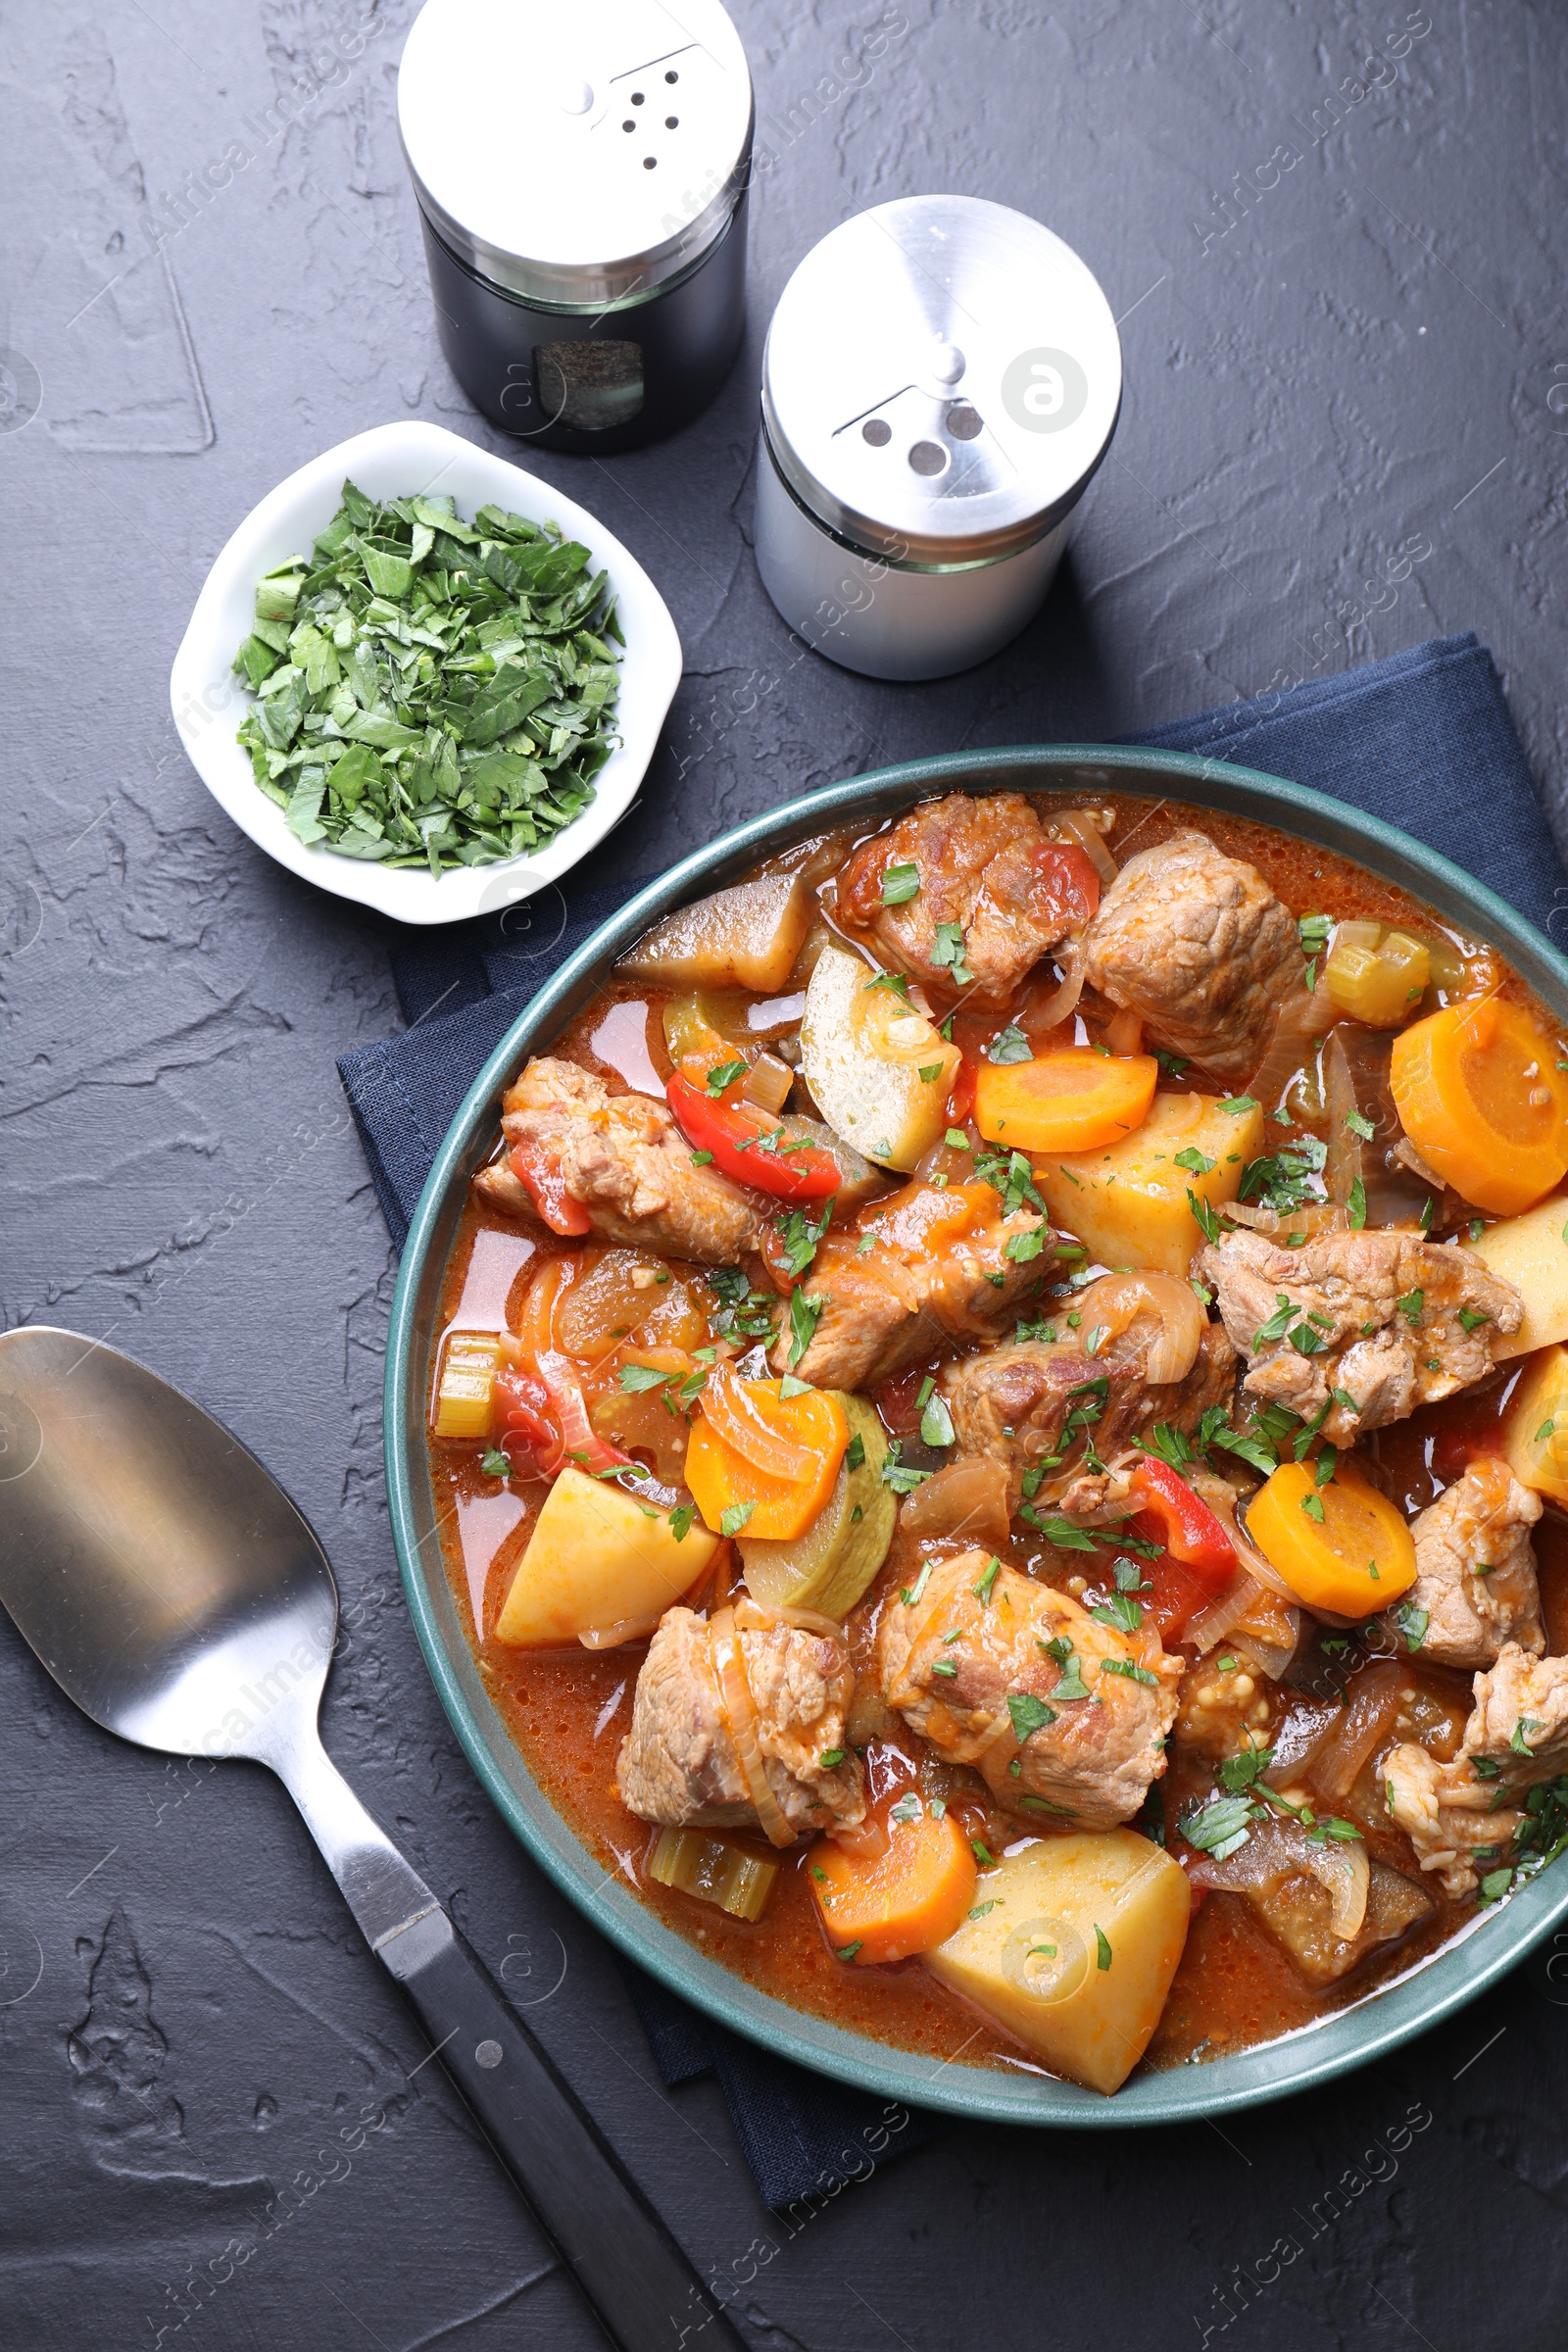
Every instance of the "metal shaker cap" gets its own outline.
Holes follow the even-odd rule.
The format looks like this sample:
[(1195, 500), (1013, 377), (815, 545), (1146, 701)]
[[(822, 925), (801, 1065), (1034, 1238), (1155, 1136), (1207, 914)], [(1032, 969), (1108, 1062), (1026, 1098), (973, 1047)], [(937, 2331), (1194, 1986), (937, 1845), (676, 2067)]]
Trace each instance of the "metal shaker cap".
[(480, 275), (524, 299), (557, 308), (597, 309), (644, 296), (696, 263), (727, 226), (748, 174), (754, 110), (750, 74), (739, 36), (719, 0), (679, 0), (679, 17), (656, 0), (600, 0), (564, 6), (541, 0), (426, 0), (408, 36), (399, 69), (398, 103), (402, 141), (418, 201), (439, 237)]
[(1113, 316), (1096, 277), (1063, 241), (1025, 215), (981, 198), (936, 195), (891, 202), (856, 216), (822, 239), (790, 277), (772, 318), (763, 360), (762, 419), (778, 468), (802, 505), (829, 529), (858, 547), (914, 565), (948, 566), (999, 560), (1040, 539), (1075, 505), (1109, 446), (1121, 396), (1121, 353)]

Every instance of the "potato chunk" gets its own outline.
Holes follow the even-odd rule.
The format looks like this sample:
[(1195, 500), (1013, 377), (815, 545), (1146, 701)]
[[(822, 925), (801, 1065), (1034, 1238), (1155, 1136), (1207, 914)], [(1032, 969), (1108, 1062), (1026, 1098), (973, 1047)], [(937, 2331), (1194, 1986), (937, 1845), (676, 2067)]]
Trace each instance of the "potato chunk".
[(1504, 1421), (1505, 1455), (1510, 1468), (1522, 1486), (1568, 1505), (1568, 1348), (1554, 1345), (1525, 1370)]
[(1051, 1837), (1014, 1851), (980, 1878), (971, 1916), (948, 1941), (925, 1955), (925, 1966), (1057, 2073), (1102, 2092), (1114, 2092), (1137, 2064), (1156, 2027), (1185, 1944), (1191, 1908), (1186, 1875), (1167, 1853), (1131, 1830)]
[(738, 988), (767, 995), (784, 987), (810, 926), (814, 906), (809, 889), (800, 874), (765, 874), (714, 894), (669, 915), (645, 936), (619, 963), (621, 972), (675, 988)]
[(588, 1640), (593, 1636), (632, 1639), (653, 1631), (662, 1614), (691, 1589), (710, 1563), (718, 1540), (696, 1523), (677, 1541), (668, 1514), (641, 1503), (624, 1489), (596, 1480), (569, 1466), (557, 1477), (520, 1560), (494, 1631), (497, 1640), (515, 1646), (552, 1647), (582, 1640), (589, 1646), (609, 1645)]
[(917, 1009), (892, 989), (877, 985), (877, 977), (858, 955), (829, 946), (819, 958), (808, 987), (801, 1030), (803, 1074), (816, 1103), (834, 1131), (871, 1160), (907, 1173), (944, 1131), (950, 1086), (961, 1055)]
[(1232, 1113), (1217, 1097), (1157, 1093), (1142, 1125), (1120, 1142), (1098, 1150), (1037, 1159), (1034, 1173), (1052, 1221), (1076, 1236), (1097, 1259), (1113, 1267), (1147, 1268), (1185, 1277), (1202, 1237), (1188, 1202), (1188, 1192), (1215, 1206), (1235, 1200), (1246, 1163), (1263, 1149), (1263, 1114), (1259, 1105)]
[(1568, 1194), (1557, 1193), (1520, 1215), (1505, 1218), (1488, 1228), (1471, 1247), (1492, 1273), (1514, 1286), (1524, 1301), (1524, 1315), (1518, 1331), (1511, 1335), (1496, 1332), (1493, 1346), (1494, 1360), (1501, 1360), (1568, 1340), (1568, 1244), (1563, 1235), (1568, 1219)]

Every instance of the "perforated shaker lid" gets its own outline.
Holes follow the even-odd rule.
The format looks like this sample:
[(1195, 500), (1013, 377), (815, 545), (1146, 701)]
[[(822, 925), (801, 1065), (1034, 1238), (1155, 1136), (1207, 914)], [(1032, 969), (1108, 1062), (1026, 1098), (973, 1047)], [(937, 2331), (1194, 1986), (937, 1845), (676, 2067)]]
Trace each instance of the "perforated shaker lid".
[(808, 511), (850, 542), (898, 561), (938, 566), (995, 560), (1032, 543), (1070, 511), (1104, 455), (1117, 419), (1121, 390), (1121, 346), (1109, 306), (1092, 271), (1061, 239), (1028, 217), (988, 200), (937, 194), (891, 202), (857, 216), (823, 238), (794, 271), (775, 310), (764, 352), (762, 403), (767, 438), (783, 476)]
[(725, 228), (746, 182), (753, 125), (752, 82), (739, 35), (718, 0), (678, 0), (679, 16), (653, 0), (426, 0), (409, 34), (399, 70), (398, 106), (404, 150), (420, 204), (443, 241), (481, 274), (523, 297), (559, 307), (596, 308), (647, 293), (696, 261)]

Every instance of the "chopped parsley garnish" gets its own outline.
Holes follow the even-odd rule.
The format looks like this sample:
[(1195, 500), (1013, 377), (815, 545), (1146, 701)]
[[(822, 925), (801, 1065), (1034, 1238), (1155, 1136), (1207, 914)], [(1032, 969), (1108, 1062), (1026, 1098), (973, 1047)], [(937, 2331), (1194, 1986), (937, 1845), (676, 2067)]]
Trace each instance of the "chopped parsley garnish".
[(1510, 1750), (1529, 1757), (1533, 1752), (1528, 1741), (1528, 1733), (1545, 1730), (1544, 1723), (1521, 1715), (1517, 1720), (1509, 1740)]
[(1037, 1643), (1045, 1654), (1049, 1655), (1060, 1670), (1060, 1679), (1054, 1689), (1052, 1696), (1060, 1699), (1090, 1698), (1092, 1694), (1083, 1680), (1072, 1642), (1063, 1636)]
[(1346, 1115), (1344, 1123), (1346, 1130), (1362, 1140), (1367, 1142), (1373, 1139), (1375, 1132), (1374, 1123), (1355, 1108)]
[(908, 982), (903, 974), (884, 971), (876, 975), (863, 989), (861, 993), (872, 993), (878, 990), (885, 990), (898, 996), (906, 1003), (908, 999)]
[(1017, 1515), (1041, 1532), (1049, 1544), (1059, 1549), (1085, 1551), (1093, 1551), (1099, 1547), (1096, 1537), (1063, 1518), (1041, 1519), (1030, 1505), (1022, 1505)]
[(882, 904), (891, 906), (906, 904), (918, 894), (921, 886), (919, 866), (913, 861), (892, 863), (885, 871), (882, 883)]
[(512, 1465), (506, 1452), (491, 1446), (481, 1455), (480, 1468), (485, 1476), (501, 1479), (511, 1479)]
[(1034, 1694), (1010, 1692), (1007, 1696), (1006, 1704), (1015, 1737), (1022, 1745), (1035, 1731), (1057, 1719), (1054, 1710)]
[(1472, 1333), (1490, 1320), (1490, 1316), (1484, 1311), (1467, 1308), (1461, 1308), (1458, 1313), (1458, 1318), (1466, 1333)]
[(789, 1316), (791, 1337), (787, 1364), (792, 1369), (801, 1361), (809, 1348), (826, 1301), (824, 1294), (809, 1298), (798, 1287), (791, 1295)]
[(1222, 1862), (1238, 1851), (1250, 1838), (1252, 1808), (1245, 1794), (1212, 1799), (1184, 1813), (1178, 1820), (1178, 1832), (1190, 1843)]
[(1174, 1164), (1197, 1176), (1201, 1176), (1213, 1171), (1218, 1163), (1194, 1145), (1174, 1154)]
[(996, 1860), (981, 1839), (971, 1838), (970, 1844), (976, 1860), (981, 1868), (996, 1868)]
[(1008, 1237), (1004, 1246), (1004, 1256), (1015, 1262), (1025, 1262), (1041, 1255), (1048, 1228), (1042, 1223), (1030, 1229), (1014, 1233)]
[(677, 1506), (670, 1514), (669, 1522), (672, 1538), (677, 1543), (683, 1542), (694, 1524), (697, 1516), (696, 1505), (688, 1503)]
[(950, 970), (955, 984), (961, 988), (971, 984), (976, 977), (965, 961), (965, 941), (961, 927), (955, 923), (939, 923), (936, 927), (929, 959), (935, 967)]
[(1034, 1057), (1028, 1039), (1015, 1023), (1008, 1023), (985, 1048), (986, 1058), (994, 1064), (1004, 1065), (1031, 1061)]
[(1189, 1059), (1156, 1048), (1154, 1052), (1154, 1057), (1161, 1068), (1172, 1078), (1179, 1077), (1189, 1065)]
[(1396, 1307), (1412, 1325), (1419, 1321), (1424, 1309), (1424, 1289), (1416, 1288), (1396, 1299)]
[(924, 1399), (919, 1428), (922, 1442), (933, 1448), (941, 1449), (953, 1446), (956, 1441), (956, 1435), (948, 1404), (940, 1394), (933, 1394)]
[(1317, 958), (1327, 944), (1333, 925), (1333, 918), (1324, 914), (1307, 914), (1298, 918), (1298, 929), (1302, 952), (1307, 958), (1303, 978), (1304, 985), (1309, 991), (1315, 987)]
[(1091, 1614), (1097, 1621), (1128, 1634), (1138, 1631), (1142, 1624), (1143, 1612), (1140, 1603), (1126, 1592), (1117, 1592), (1107, 1602), (1097, 1604), (1091, 1609)]
[(1320, 1525), (1324, 1524), (1325, 1518), (1324, 1506), (1319, 1495), (1315, 1492), (1301, 1498), (1299, 1508), (1306, 1515)]
[(1430, 1622), (1430, 1613), (1407, 1600), (1396, 1603), (1389, 1612), (1391, 1620), (1404, 1636), (1408, 1651), (1413, 1652), (1420, 1648)]
[(1351, 1230), (1363, 1230), (1366, 1224), (1367, 1208), (1365, 1186), (1361, 1177), (1357, 1176), (1352, 1180), (1348, 1204), (1348, 1221)]
[(463, 521), (450, 495), (421, 493), (376, 502), (350, 481), (309, 556), (275, 564), (256, 587), (255, 615), (233, 664), (252, 693), (236, 735), (258, 789), (278, 806), (297, 840), (345, 857), (430, 871), (508, 860), (540, 849), (594, 799), (596, 776), (614, 742), (619, 632), (610, 581), (578, 542), (490, 504)]
[[(889, 1446), (881, 1469), (881, 1483), (899, 1494), (906, 1495), (913, 1492), (916, 1487), (931, 1477), (932, 1472), (903, 1464), (901, 1458), (902, 1441), (895, 1439)], [(920, 1589), (924, 1589), (922, 1576)]]
[(975, 1156), (975, 1173), (1003, 1196), (1003, 1215), (1011, 1215), (1027, 1202), (1044, 1218), (1046, 1211), (1045, 1203), (1034, 1183), (1032, 1166), (1024, 1153), (1015, 1151), (1006, 1154), (999, 1152), (977, 1152)]
[(1135, 1681), (1152, 1688), (1158, 1688), (1158, 1679), (1156, 1675), (1135, 1662), (1117, 1657), (1107, 1656), (1100, 1660), (1100, 1675), (1112, 1674)]
[(709, 1165), (712, 1162), (714, 1155), (711, 1151), (693, 1152), (690, 1155), (691, 1164), (695, 1166)]
[(835, 1196), (829, 1196), (822, 1204), (820, 1217), (813, 1220), (805, 1209), (797, 1206), (775, 1220), (775, 1228), (782, 1250), (782, 1270), (790, 1280), (797, 1280), (810, 1266), (830, 1219)]
[(944, 1141), (947, 1148), (952, 1150), (967, 1152), (971, 1149), (966, 1132), (954, 1126), (946, 1130)]
[(932, 1563), (928, 1560), (922, 1567), (912, 1587), (901, 1589), (901, 1599), (906, 1606), (913, 1606), (922, 1598), (932, 1572)]
[(1217, 1244), (1221, 1237), (1221, 1231), (1218, 1220), (1213, 1208), (1208, 1201), (1199, 1196), (1189, 1186), (1186, 1196), (1189, 1207), (1204, 1238), (1209, 1244)]
[(621, 1367), (618, 1376), (618, 1385), (622, 1392), (629, 1394), (650, 1392), (663, 1387), (672, 1376), (668, 1373), (643, 1364), (629, 1363)]
[(1001, 1568), (1000, 1559), (993, 1554), (981, 1579), (972, 1590), (975, 1595), (983, 1605), (989, 1605), (993, 1589)]
[(1106, 1972), (1111, 1968), (1113, 1956), (1111, 1944), (1101, 1927), (1096, 1923), (1095, 1930), (1097, 1948), (1097, 1967), (1100, 1972)]
[(737, 1058), (711, 1067), (707, 1074), (706, 1091), (709, 1096), (715, 1099), (721, 1096), (729, 1085), (746, 1074), (748, 1064), (742, 1059)]
[(1222, 1100), (1219, 1105), (1221, 1110), (1232, 1116), (1239, 1116), (1259, 1107), (1258, 1102), (1248, 1094)]
[(843, 1962), (852, 1963), (862, 1948), (862, 1939), (856, 1939), (849, 1944), (837, 1950), (836, 1955)]
[(910, 1789), (890, 1808), (889, 1819), (902, 1825), (907, 1825), (922, 1818), (923, 1808), (919, 1795)]
[(846, 1464), (852, 1471), (860, 1467), (865, 1460), (865, 1448), (863, 1436), (858, 1431), (852, 1436), (845, 1456)]
[(720, 1521), (720, 1532), (724, 1538), (733, 1538), (741, 1532), (754, 1514), (756, 1507), (755, 1500), (732, 1503), (723, 1510)]
[(1276, 1311), (1257, 1327), (1253, 1344), (1282, 1339), (1298, 1311), (1296, 1304), (1287, 1295), (1276, 1293)]
[(1327, 1146), (1321, 1139), (1306, 1137), (1294, 1144), (1281, 1146), (1277, 1152), (1249, 1162), (1243, 1172), (1238, 1195), (1243, 1201), (1260, 1200), (1278, 1213), (1290, 1213), (1321, 1196), (1314, 1191), (1311, 1179), (1320, 1175), (1327, 1157)]

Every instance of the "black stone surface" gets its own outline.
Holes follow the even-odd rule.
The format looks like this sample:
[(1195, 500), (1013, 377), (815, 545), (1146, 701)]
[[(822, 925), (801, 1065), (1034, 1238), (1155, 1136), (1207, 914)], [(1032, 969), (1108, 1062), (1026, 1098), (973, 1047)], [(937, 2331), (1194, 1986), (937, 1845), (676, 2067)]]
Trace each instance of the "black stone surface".
[[(167, 710), (167, 667), (211, 557), (251, 503), (309, 455), (373, 422), (420, 413), (494, 446), (440, 362), (392, 104), (407, 0), (360, 13), (319, 0), (57, 0), (0, 23), (0, 234), (4, 234), (5, 795), (0, 830), (0, 1303), (7, 1321), (55, 1320), (110, 1337), (194, 1393), (260, 1452), (325, 1535), (348, 1623), (324, 1711), (328, 1746), (517, 1996), (758, 2347), (968, 2352), (977, 2345), (1555, 2346), (1568, 2272), (1568, 2008), (1541, 1961), (1438, 2033), (1333, 2090), (1224, 2124), (1144, 2136), (1050, 2137), (958, 2126), (793, 2230), (759, 2209), (711, 2083), (663, 2093), (605, 1948), (540, 1880), (479, 1796), (423, 1674), (399, 1596), (383, 1503), (378, 1385), (392, 1261), (332, 1068), (333, 1054), (395, 1025), (383, 927), (274, 868), (216, 809), (183, 758)], [(688, 676), (637, 808), (608, 845), (609, 870), (647, 871), (752, 810), (868, 763), (956, 744), (1103, 736), (1473, 625), (1493, 646), (1561, 835), (1562, 436), (1568, 429), (1562, 20), (1552, 2), (1245, 6), (1238, 0), (903, 0), (897, 9), (738, 4), (759, 88), (760, 145), (747, 350), (713, 411), (672, 443), (607, 463), (540, 458), (536, 469), (599, 510), (661, 582), (687, 646)], [(251, 1767), (182, 1767), (115, 1743), (76, 1716), (0, 1624), (0, 2344), (40, 2352), (186, 2347), (588, 2347), (595, 2333), (506, 2186), (351, 1925), (279, 1788)], [(1038, 215), (1084, 253), (1122, 318), (1129, 386), (1120, 432), (1046, 613), (984, 669), (928, 689), (870, 685), (797, 653), (760, 589), (748, 539), (757, 367), (766, 316), (796, 258), (853, 209), (936, 186), (995, 196)]]

